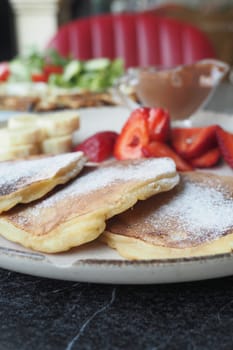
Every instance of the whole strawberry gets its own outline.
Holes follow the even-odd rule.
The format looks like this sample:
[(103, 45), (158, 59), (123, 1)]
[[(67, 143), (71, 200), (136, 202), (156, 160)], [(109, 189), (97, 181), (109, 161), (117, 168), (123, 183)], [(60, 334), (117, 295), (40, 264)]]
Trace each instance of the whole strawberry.
[(115, 132), (111, 131), (102, 131), (104, 132), (99, 132), (91, 136), (78, 145), (74, 148), (74, 151), (83, 151), (90, 161), (96, 162), (100, 162), (105, 160), (112, 156), (115, 143), (118, 136), (119, 135)]

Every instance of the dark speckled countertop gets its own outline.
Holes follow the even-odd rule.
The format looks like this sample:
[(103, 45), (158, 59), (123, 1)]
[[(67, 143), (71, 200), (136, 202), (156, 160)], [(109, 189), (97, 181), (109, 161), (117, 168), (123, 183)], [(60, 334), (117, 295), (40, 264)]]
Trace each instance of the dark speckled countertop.
[[(0, 350), (59, 350), (102, 349), (164, 350), (171, 349), (204, 350), (208, 349), (215, 350), (233, 350), (233, 277), (199, 282), (163, 285), (131, 286), (101, 285), (54, 280), (29, 276), (0, 269)], [(224, 86), (216, 92), (209, 107), (218, 111), (233, 111), (233, 88)]]
[(200, 282), (180, 284), (141, 286), (128, 286), (100, 285), (68, 282), (38, 278), (0, 270), (0, 349), (9, 350), (19, 349), (24, 350), (36, 349), (40, 350), (109, 349), (143, 349), (147, 350), (178, 349), (233, 349), (232, 329), (233, 325), (233, 278), (229, 278)]

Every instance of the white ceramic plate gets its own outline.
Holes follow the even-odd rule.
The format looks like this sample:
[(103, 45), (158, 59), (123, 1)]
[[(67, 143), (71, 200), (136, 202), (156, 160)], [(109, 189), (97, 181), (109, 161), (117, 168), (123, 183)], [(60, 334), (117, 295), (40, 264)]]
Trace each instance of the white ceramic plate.
[[(4, 239), (0, 237), (0, 267), (12, 270), (38, 276), (68, 280), (77, 281), (103, 283), (137, 284), (168, 283), (199, 280), (227, 276), (233, 274), (233, 254), (227, 254), (196, 258), (166, 260), (138, 261), (127, 261), (120, 257), (117, 252), (98, 242), (94, 242), (80, 248), (74, 249), (67, 253), (51, 255), (36, 253)], [(103, 108), (93, 108), (80, 110), (81, 122), (81, 129), (75, 136), (75, 142), (80, 141), (98, 131), (105, 130), (113, 130), (120, 131), (124, 121), (129, 117), (129, 110), (119, 107), (105, 107)], [(226, 129), (233, 130), (233, 117), (226, 115), (222, 115), (210, 112), (210, 113), (199, 112), (196, 116), (192, 117), (190, 121), (181, 122), (185, 125), (202, 125), (219, 123)], [(216, 168), (215, 172), (221, 172), (222, 168)], [(232, 170), (228, 169), (228, 174), (233, 174)]]

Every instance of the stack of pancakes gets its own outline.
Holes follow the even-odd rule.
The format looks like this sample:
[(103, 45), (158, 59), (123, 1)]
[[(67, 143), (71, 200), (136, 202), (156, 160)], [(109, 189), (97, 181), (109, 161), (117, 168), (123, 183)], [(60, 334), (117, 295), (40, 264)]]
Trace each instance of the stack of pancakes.
[(232, 178), (194, 172), (179, 175), (176, 171), (174, 162), (168, 158), (155, 158), (125, 161), (110, 161), (97, 166), (87, 164), (82, 151), (55, 156), (35, 158), (27, 160), (0, 162), (0, 234), (10, 240), (21, 244), (26, 247), (39, 251), (49, 253), (61, 252), (94, 240), (98, 238), (117, 250), (123, 256), (130, 259), (147, 259), (187, 257), (221, 253), (231, 251), (233, 232), (233, 182)]

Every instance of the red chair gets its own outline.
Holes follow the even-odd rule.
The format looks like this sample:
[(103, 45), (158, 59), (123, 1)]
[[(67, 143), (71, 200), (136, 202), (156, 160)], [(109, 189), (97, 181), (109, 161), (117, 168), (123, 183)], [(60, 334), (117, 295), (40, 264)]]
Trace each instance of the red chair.
[(175, 20), (144, 13), (127, 13), (123, 14), (112, 14), (93, 16), (73, 21), (59, 28), (57, 33), (48, 44), (48, 47), (57, 49), (60, 54), (66, 56), (70, 54), (74, 57), (83, 60), (92, 58), (103, 57), (113, 58), (120, 57), (124, 59), (126, 67), (135, 66), (159, 65), (168, 67), (180, 64), (188, 64), (204, 58), (215, 58), (216, 56), (212, 45), (206, 35), (198, 29), (192, 25)]

